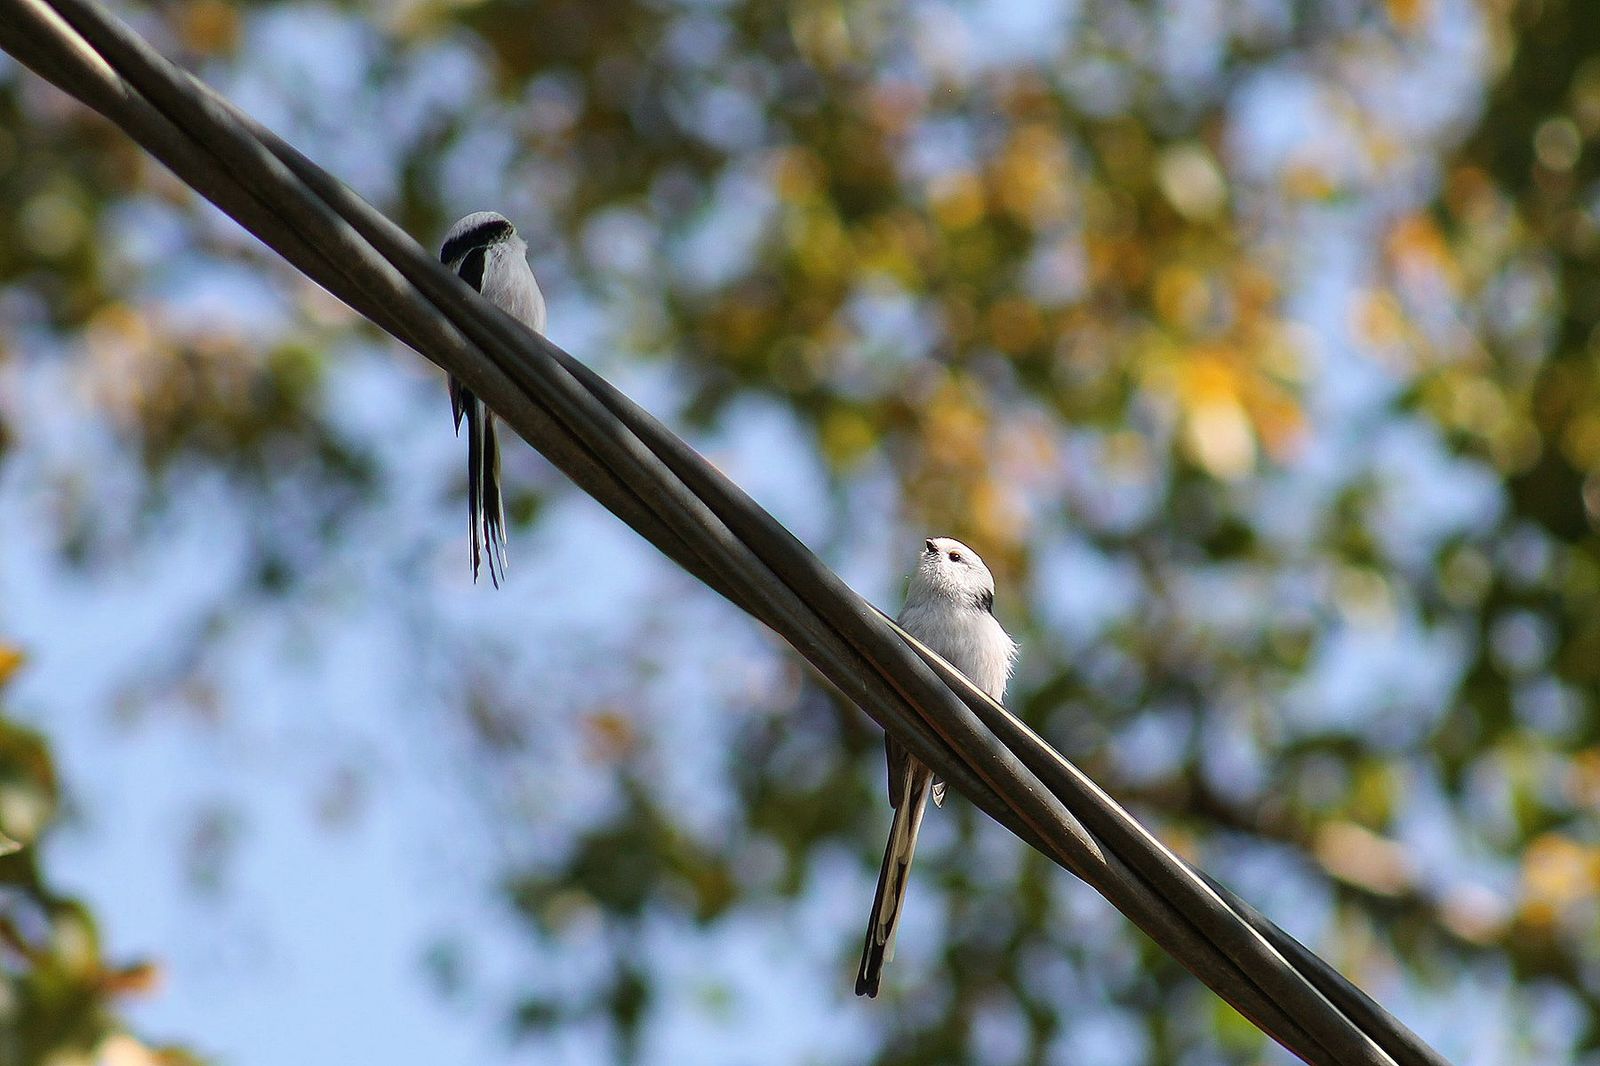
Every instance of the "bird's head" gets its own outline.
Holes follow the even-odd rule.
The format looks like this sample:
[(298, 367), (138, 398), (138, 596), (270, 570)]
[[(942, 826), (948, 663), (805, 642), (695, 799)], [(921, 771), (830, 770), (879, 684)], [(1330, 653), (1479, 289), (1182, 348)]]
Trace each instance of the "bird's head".
[(476, 249), (509, 243), (522, 244), (521, 240), (511, 222), (501, 214), (491, 211), (480, 211), (468, 215), (457, 221), (446, 234), (440, 252), (440, 261), (453, 270), (470, 253)]
[(907, 603), (937, 599), (942, 599), (984, 610), (992, 609), (996, 585), (991, 572), (977, 553), (960, 541), (945, 536), (926, 539), (910, 581)]

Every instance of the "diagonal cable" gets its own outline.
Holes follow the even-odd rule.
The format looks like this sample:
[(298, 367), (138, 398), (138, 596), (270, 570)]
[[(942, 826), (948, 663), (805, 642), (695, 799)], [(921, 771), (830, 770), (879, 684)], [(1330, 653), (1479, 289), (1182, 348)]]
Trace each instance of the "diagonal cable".
[[(429, 266), (432, 267), (432, 262), (429, 262)], [(437, 267), (434, 267), (434, 269), (437, 269)]]
[(120, 125), (179, 174), (301, 269), (399, 338), (465, 379), (556, 465), (681, 565), (783, 635), (827, 677), (993, 817), (1099, 890), (1184, 964), (1284, 1045), (1310, 1062), (1439, 1063), (1439, 1057), (1315, 956), (1175, 857), (1061, 756), (929, 652), (920, 660), (885, 622), (772, 519), (688, 447), (576, 360), (516, 326), (478, 299), (383, 217), (314, 165), (162, 60), (139, 38), (83, 0), (3, 0), (0, 39), (13, 54)]

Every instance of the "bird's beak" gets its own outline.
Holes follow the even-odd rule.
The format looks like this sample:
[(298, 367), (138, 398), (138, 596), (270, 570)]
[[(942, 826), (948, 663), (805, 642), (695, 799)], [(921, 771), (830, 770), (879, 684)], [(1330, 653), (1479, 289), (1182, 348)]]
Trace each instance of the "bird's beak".
[(925, 540), (925, 548), (928, 553), (935, 553), (937, 550), (932, 538)]

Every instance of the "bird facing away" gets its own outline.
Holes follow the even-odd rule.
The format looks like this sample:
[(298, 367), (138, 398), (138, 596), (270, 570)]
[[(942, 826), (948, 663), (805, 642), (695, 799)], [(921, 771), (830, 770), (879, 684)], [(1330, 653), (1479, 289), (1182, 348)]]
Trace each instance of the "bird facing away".
[[(461, 218), (446, 233), (439, 259), (478, 292), (537, 334), (545, 332), (546, 304), (526, 258), (526, 246), (505, 216), (484, 210)], [(495, 416), (465, 384), (451, 374), (449, 388), (457, 436), (465, 417), (468, 440), (468, 488), (473, 576), (478, 577), (481, 555), (486, 550), (492, 582), (497, 588), (506, 575), (507, 545)]]
[[(995, 700), (1002, 700), (1018, 648), (993, 615), (994, 579), (981, 558), (961, 541), (943, 537), (927, 539), (909, 583), (905, 605), (897, 620), (904, 629), (942, 657)], [(891, 960), (919, 832), (930, 791), (937, 804), (942, 802), (943, 784), (935, 781), (933, 771), (916, 760), (890, 736), (886, 735), (889, 787), (894, 816), (873, 903), (855, 990), (857, 995), (877, 996), (883, 964)]]

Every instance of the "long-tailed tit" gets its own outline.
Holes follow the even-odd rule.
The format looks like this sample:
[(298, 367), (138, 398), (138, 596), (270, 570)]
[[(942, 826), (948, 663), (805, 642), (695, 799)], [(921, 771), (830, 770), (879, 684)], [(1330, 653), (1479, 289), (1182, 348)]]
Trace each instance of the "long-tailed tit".
[[(956, 668), (997, 701), (1002, 700), (1018, 648), (992, 614), (995, 588), (991, 573), (979, 556), (963, 543), (950, 538), (927, 539), (909, 583), (905, 605), (898, 618), (899, 624)], [(890, 800), (895, 812), (875, 895), (855, 988), (856, 995), (877, 995), (883, 965), (893, 957), (896, 931), (904, 902), (912, 860), (930, 791), (937, 804), (942, 802), (944, 784), (890, 736), (886, 736)]]
[[(499, 213), (484, 211), (467, 215), (455, 223), (446, 234), (440, 253), (441, 261), (485, 297), (538, 334), (544, 332), (546, 319), (546, 303), (526, 259), (526, 246), (509, 221)], [(477, 580), (481, 551), (487, 549), (491, 579), (496, 587), (506, 574), (507, 550), (504, 509), (500, 477), (500, 455), (493, 413), (453, 374), (448, 381), (457, 435), (465, 416), (468, 439), (468, 485), (473, 575)]]

